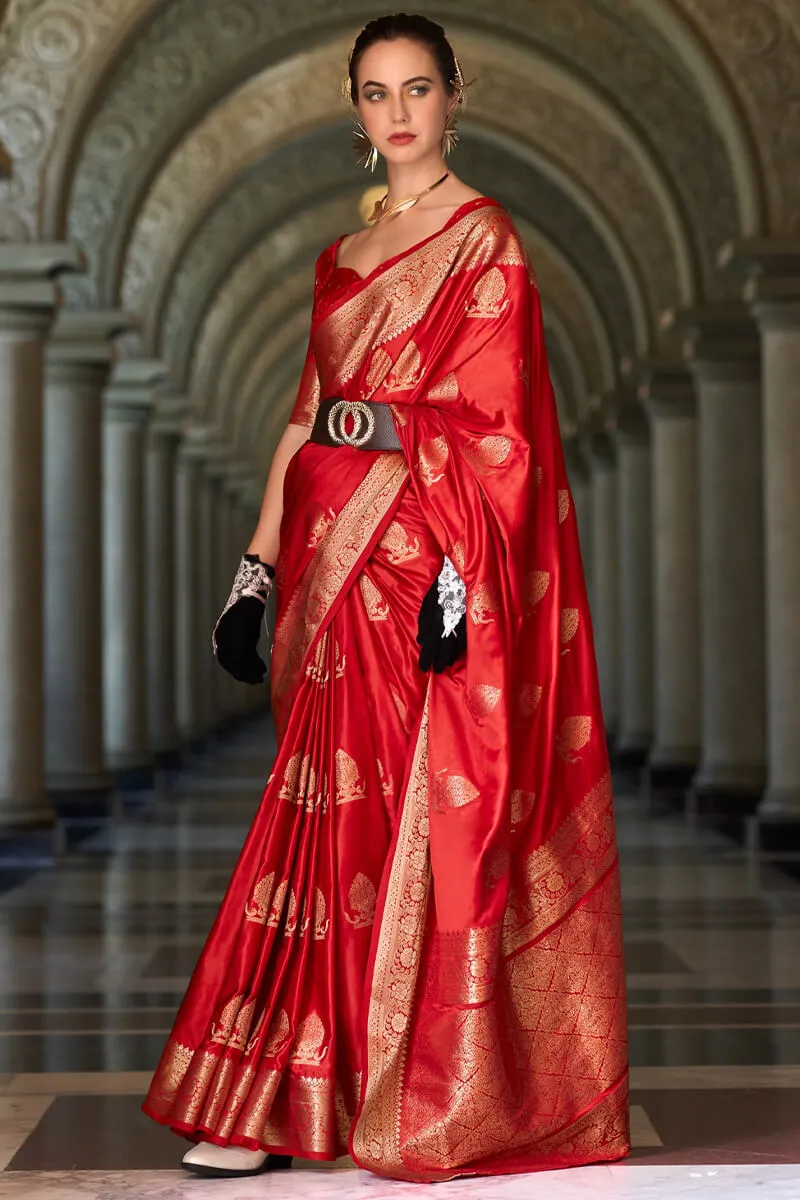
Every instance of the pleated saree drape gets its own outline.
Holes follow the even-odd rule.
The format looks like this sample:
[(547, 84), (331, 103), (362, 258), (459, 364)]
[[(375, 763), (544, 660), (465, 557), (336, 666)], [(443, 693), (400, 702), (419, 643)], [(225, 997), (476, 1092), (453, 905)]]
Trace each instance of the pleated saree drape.
[[(277, 615), (270, 678), (278, 751), (260, 806), (153, 1080), (144, 1111), (190, 1137), (327, 1159), (349, 1151), (360, 1165), (388, 1176), (424, 1181), (472, 1173), (506, 1173), (617, 1159), (629, 1149), (624, 971), (612, 791), (574, 510), (564, 468), (535, 281), (512, 222), (501, 206), (483, 197), (460, 207), (441, 231), (363, 277), (335, 266), (338, 241), (319, 256), (308, 358), (292, 420), (311, 424), (321, 395), (390, 403), (402, 451), (382, 452), (306, 443), (288, 464), (276, 580)], [(467, 654), (441, 675), (424, 675), (417, 666), (416, 615), (447, 553), (467, 588)]]

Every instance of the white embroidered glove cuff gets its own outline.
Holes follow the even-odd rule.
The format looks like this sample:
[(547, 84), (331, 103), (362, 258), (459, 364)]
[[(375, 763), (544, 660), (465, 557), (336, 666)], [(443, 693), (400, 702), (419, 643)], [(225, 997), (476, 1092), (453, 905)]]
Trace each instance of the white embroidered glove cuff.
[(466, 613), (466, 587), (449, 558), (445, 556), (443, 566), (438, 577), (438, 602), (443, 613), (443, 636), (449, 636), (454, 633), (461, 618)]
[(217, 621), (212, 634), (212, 645), (215, 656), (217, 652), (216, 632), (220, 622), (227, 611), (242, 597), (251, 596), (260, 599), (265, 606), (273, 587), (273, 582), (270, 572), (274, 575), (274, 569), (260, 561), (256, 555), (245, 555), (241, 559), (228, 600)]

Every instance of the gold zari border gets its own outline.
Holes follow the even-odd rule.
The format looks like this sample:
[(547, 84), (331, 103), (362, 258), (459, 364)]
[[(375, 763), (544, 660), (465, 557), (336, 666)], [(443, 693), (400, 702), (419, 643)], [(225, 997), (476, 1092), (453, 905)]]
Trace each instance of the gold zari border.
[(401, 1173), (405, 1170), (400, 1151), (399, 1130), (404, 1068), (415, 989), (430, 886), (430, 865), (428, 852), (429, 826), (427, 818), (429, 683), (416, 742), (380, 929), (367, 1017), (367, 1064), (364, 1105), (352, 1132), (353, 1157), (365, 1164), (377, 1163), (382, 1170)]
[(287, 604), (275, 633), (272, 657), (273, 699), (277, 707), (299, 675), (311, 644), (336, 599), (342, 594), (347, 579), (386, 514), (390, 509), (408, 475), (408, 467), (400, 452), (387, 452), (380, 455), (343, 507)]

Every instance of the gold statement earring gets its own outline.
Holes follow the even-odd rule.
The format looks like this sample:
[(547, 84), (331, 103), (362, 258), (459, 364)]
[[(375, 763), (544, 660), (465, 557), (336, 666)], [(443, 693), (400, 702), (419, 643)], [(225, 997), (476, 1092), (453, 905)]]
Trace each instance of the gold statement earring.
[(456, 89), (457, 96), (455, 105), (448, 115), (442, 139), (442, 152), (444, 157), (449, 156), (458, 144), (460, 139), (457, 124), (457, 118), (456, 114), (459, 107), (463, 109), (466, 105), (466, 87), (460, 65), (454, 54), (455, 72), (452, 81)]
[(357, 115), (357, 110), (352, 101), (349, 72), (342, 81), (341, 89), (343, 98), (355, 115), (352, 141), (353, 147), (357, 155), (357, 163), (374, 173), (378, 159), (378, 153), (376, 147), (372, 144), (366, 131)]
[(371, 142), (361, 122), (357, 120), (353, 133), (353, 146), (357, 153), (357, 161), (359, 165), (363, 165), (365, 169), (369, 169), (374, 173), (378, 158), (378, 152), (376, 148)]

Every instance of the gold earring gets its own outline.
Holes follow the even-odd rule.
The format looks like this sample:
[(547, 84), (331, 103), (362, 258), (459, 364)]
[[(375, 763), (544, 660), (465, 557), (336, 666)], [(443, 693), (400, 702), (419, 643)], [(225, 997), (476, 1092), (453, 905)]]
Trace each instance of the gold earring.
[(357, 120), (353, 132), (353, 146), (357, 153), (357, 161), (359, 165), (363, 165), (365, 169), (369, 169), (374, 173), (378, 158), (378, 153), (376, 148), (371, 142), (361, 122)]
[(444, 157), (449, 156), (458, 144), (459, 136), (454, 109), (448, 116), (442, 139), (442, 152)]
[(457, 118), (456, 114), (459, 108), (465, 108), (467, 99), (466, 92), (467, 85), (464, 80), (463, 74), (457, 58), (454, 54), (455, 71), (452, 81), (456, 91), (456, 102), (448, 116), (442, 139), (442, 152), (444, 157), (448, 156), (459, 143), (460, 137), (457, 127)]

